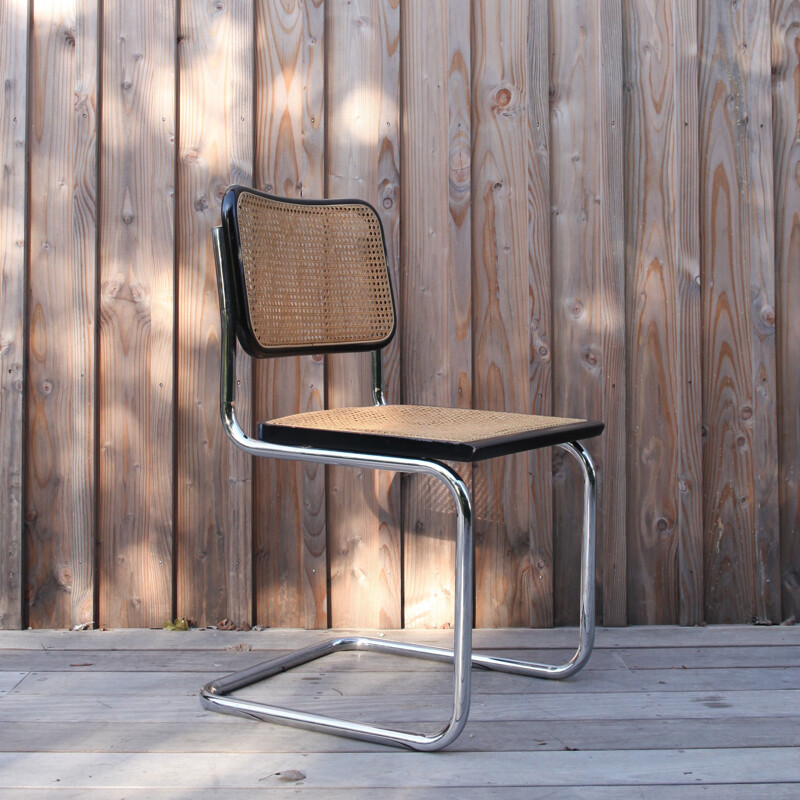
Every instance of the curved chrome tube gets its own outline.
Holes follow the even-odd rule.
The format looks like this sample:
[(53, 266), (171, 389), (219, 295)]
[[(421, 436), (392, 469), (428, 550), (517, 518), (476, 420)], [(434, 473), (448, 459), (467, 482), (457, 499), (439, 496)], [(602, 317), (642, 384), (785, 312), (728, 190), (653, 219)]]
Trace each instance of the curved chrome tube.
[(594, 464), (588, 452), (577, 442), (556, 445), (571, 454), (578, 462), (582, 470), (584, 485), (583, 529), (582, 536), (579, 629), (579, 643), (574, 655), (565, 663), (558, 665), (541, 664), (474, 654), (472, 660), (473, 665), (495, 670), (541, 678), (560, 679), (573, 675), (585, 666), (593, 649), (595, 634), (595, 600), (594, 583), (595, 559), (596, 475)]
[(386, 405), (387, 403), (383, 389), (382, 376), (382, 350), (376, 350), (372, 352), (372, 395), (374, 405)]
[[(596, 488), (595, 468), (589, 455), (578, 442), (558, 445), (578, 460), (584, 477), (584, 515), (582, 545), (580, 630), (578, 649), (569, 661), (558, 666), (472, 654), (473, 522), (470, 492), (458, 473), (443, 463), (433, 460), (333, 451), (322, 448), (285, 446), (253, 439), (244, 432), (235, 413), (235, 338), (230, 311), (230, 290), (221, 267), (224, 254), (220, 228), (213, 229), (213, 237), (221, 318), (221, 375), (220, 414), (226, 432), (237, 447), (255, 456), (432, 475), (444, 483), (454, 499), (457, 515), (455, 581), (454, 643), (453, 650), (358, 636), (340, 637), (279, 657), (207, 684), (201, 691), (202, 706), (212, 710), (375, 742), (398, 745), (418, 750), (438, 750), (453, 742), (464, 728), (469, 714), (471, 666), (546, 678), (563, 678), (578, 672), (588, 660), (594, 641), (595, 498)], [(454, 663), (453, 711), (449, 722), (437, 734), (427, 735), (381, 727), (227, 696), (231, 692), (291, 668), (342, 650), (372, 651)], [(373, 354), (373, 401), (378, 406), (386, 403), (382, 388), (380, 351)]]

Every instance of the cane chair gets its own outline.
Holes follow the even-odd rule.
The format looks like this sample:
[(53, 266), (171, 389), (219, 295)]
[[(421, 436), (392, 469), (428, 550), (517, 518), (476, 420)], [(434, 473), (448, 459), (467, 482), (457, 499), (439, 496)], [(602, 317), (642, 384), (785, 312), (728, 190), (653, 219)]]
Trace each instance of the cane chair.
[[(600, 435), (604, 426), (601, 422), (511, 413), (385, 404), (382, 388), (380, 351), (394, 337), (396, 317), (381, 223), (373, 207), (360, 201), (302, 201), (273, 197), (245, 187), (230, 186), (222, 202), (222, 225), (212, 231), (221, 315), (221, 416), (226, 432), (237, 446), (251, 455), (431, 475), (445, 483), (457, 510), (453, 650), (361, 636), (340, 636), (208, 683), (201, 691), (202, 705), (211, 710), (420, 750), (438, 750), (453, 742), (463, 730), (469, 712), (471, 666), (543, 678), (564, 678), (578, 672), (589, 659), (594, 639), (595, 471), (591, 458), (577, 440)], [(548, 446), (560, 446), (578, 461), (583, 477), (583, 523), (581, 557), (580, 615), (577, 650), (565, 664), (541, 664), (472, 653), (473, 521), (470, 491), (458, 473), (444, 462), (470, 462)], [(454, 682), (452, 715), (444, 728), (434, 734), (393, 729), (257, 702), (230, 695), (236, 690), (315, 659), (343, 650), (371, 651), (453, 663)], [(350, 351), (372, 351), (374, 406), (299, 413), (258, 424), (254, 437), (244, 432), (236, 417), (234, 401), (236, 339), (248, 355), (257, 358)]]

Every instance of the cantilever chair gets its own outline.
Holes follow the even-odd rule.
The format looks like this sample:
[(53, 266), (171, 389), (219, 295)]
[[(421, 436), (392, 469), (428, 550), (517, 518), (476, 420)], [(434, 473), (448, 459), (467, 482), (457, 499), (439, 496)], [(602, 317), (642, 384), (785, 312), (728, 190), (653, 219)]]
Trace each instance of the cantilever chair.
[[(452, 495), (457, 513), (453, 650), (358, 636), (339, 636), (209, 683), (201, 690), (202, 705), (211, 710), (421, 750), (438, 750), (453, 742), (463, 729), (469, 712), (471, 666), (543, 678), (563, 678), (578, 672), (588, 660), (594, 639), (595, 473), (592, 460), (577, 440), (600, 435), (604, 425), (599, 422), (511, 413), (386, 404), (382, 393), (380, 351), (394, 336), (396, 318), (381, 223), (373, 207), (358, 201), (299, 201), (274, 197), (238, 185), (228, 189), (222, 204), (222, 225), (213, 232), (222, 328), (221, 415), (227, 433), (236, 445), (251, 455), (431, 475), (442, 481)], [(548, 446), (562, 447), (578, 461), (583, 475), (583, 529), (581, 555), (580, 621), (577, 651), (564, 664), (540, 664), (472, 653), (473, 524), (470, 491), (457, 472), (443, 462), (470, 462)], [(437, 734), (413, 733), (232, 697), (231, 692), (317, 658), (342, 650), (372, 651), (452, 663), (454, 671), (453, 710), (449, 721)], [(236, 418), (234, 400), (236, 339), (252, 358), (349, 351), (373, 351), (373, 406), (300, 413), (259, 424), (255, 436), (245, 433)]]

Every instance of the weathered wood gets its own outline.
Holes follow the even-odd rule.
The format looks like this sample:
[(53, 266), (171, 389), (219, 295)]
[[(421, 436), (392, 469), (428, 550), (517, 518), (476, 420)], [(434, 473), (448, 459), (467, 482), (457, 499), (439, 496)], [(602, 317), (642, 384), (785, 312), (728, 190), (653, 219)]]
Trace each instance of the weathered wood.
[[(169, 649), (125, 650), (69, 650), (32, 652), (26, 651), (4, 651), (3, 663), (6, 668), (16, 670), (57, 671), (62, 670), (127, 672), (134, 661), (141, 669), (160, 671), (206, 672), (210, 666), (221, 674), (236, 671), (288, 652), (286, 648), (270, 648), (263, 643), (251, 645), (248, 641), (232, 641), (225, 650), (215, 651), (190, 647), (176, 654)], [(621, 665), (630, 670), (710, 670), (781, 669), (794, 667), (800, 654), (800, 647), (771, 645), (764, 647), (641, 648), (610, 650), (595, 650), (585, 670), (586, 674), (618, 669)], [(373, 656), (366, 660), (356, 654), (341, 654), (322, 663), (326, 672), (337, 673), (362, 669), (385, 673), (407, 673), (421, 670), (420, 663), (398, 656)], [(479, 649), (499, 657), (513, 657), (515, 653), (521, 658), (533, 661), (566, 661), (574, 652), (564, 648), (527, 647), (521, 648)], [(297, 667), (295, 673), (313, 675), (321, 665)], [(437, 664), (424, 667), (445, 673), (452, 672), (448, 665)]]
[(699, 19), (700, 73), (700, 201), (702, 302), (703, 306), (704, 544), (705, 616), (710, 622), (778, 621), (780, 612), (776, 417), (774, 251), (770, 81), (770, 6), (764, 0), (743, 5), (701, 4)]
[[(256, 109), (256, 188), (281, 196), (318, 198), (324, 196), (324, 7), (320, 0), (305, 0), (293, 3), (261, 3), (257, 5), (256, 24), (258, 94)], [(328, 626), (324, 467), (315, 464), (257, 459), (254, 523), (256, 614), (259, 623), (272, 626), (298, 626), (317, 628)], [(255, 416), (259, 420), (321, 409), (324, 405), (324, 361), (321, 355), (265, 361), (255, 365)]]
[[(224, 616), (274, 625), (433, 626), (451, 623), (452, 515), (449, 497), (425, 482), (392, 475), (258, 461), (259, 491), (250, 494), (251, 459), (231, 450), (216, 419), (217, 323), (208, 238), (221, 186), (234, 179), (282, 194), (360, 196), (376, 205), (384, 221), (401, 331), (383, 357), (388, 399), (599, 417), (609, 426), (589, 448), (599, 468), (598, 615), (607, 623), (662, 621), (780, 620), (800, 609), (797, 324), (800, 242), (798, 0), (758, 0), (730, 5), (684, 0), (555, 3), (466, 0), (428, 5), (387, 0), (288, 0), (207, 8), (196, 0), (100, 5), (84, 0), (29, 4), (2, 3), (2, 305), (0, 411), (0, 627), (66, 625), (91, 619), (104, 624), (158, 625), (177, 612), (204, 623)], [(477, 473), (479, 624), (549, 624), (577, 619), (579, 479), (568, 458), (556, 456), (553, 506), (549, 454), (536, 453), (481, 466)], [(368, 357), (320, 359), (309, 358), (259, 367), (254, 394), (246, 359), (240, 357), (238, 411), (244, 420), (336, 405), (370, 403)], [(407, 186), (400, 194), (401, 149)]]
[(0, 787), (29, 786), (33, 788), (48, 787), (57, 780), (61, 787), (125, 788), (140, 786), (144, 780), (163, 788), (188, 789), (217, 787), (223, 779), (230, 787), (260, 789), (286, 787), (288, 769), (296, 770), (290, 779), (297, 787), (295, 772), (303, 772), (301, 788), (369, 788), (374, 791), (374, 774), (380, 774), (382, 788), (446, 788), (457, 781), (460, 786), (485, 786), (489, 775), (513, 775), (516, 786), (621, 786), (725, 784), (754, 782), (753, 762), (775, 782), (795, 782), (800, 763), (799, 748), (756, 748), (745, 759), (739, 749), (636, 751), (606, 754), (602, 759), (590, 752), (500, 753), (454, 753), (446, 759), (403, 753), (354, 753), (343, 759), (340, 754), (315, 754), (313, 759), (298, 757), (289, 765), (284, 755), (265, 753), (255, 760), (251, 754), (207, 754), (199, 759), (195, 753), (167, 754), (106, 753), (99, 760), (96, 754), (50, 754), (46, 761), (37, 761), (37, 754), (0, 754)]
[[(716, 668), (693, 669), (592, 670), (571, 681), (544, 681), (485, 670), (476, 670), (471, 678), (474, 695), (579, 695), (603, 692), (717, 692), (722, 685), (726, 691), (782, 691), (800, 686), (800, 667)], [(219, 668), (208, 660), (204, 670), (197, 672), (148, 670), (146, 663), (134, 655), (128, 672), (76, 669), (62, 671), (0, 672), (0, 694), (13, 691), (14, 695), (35, 696), (118, 696), (142, 693), (165, 698), (181, 695), (194, 696), (198, 687), (218, 676)], [(316, 698), (342, 696), (398, 697), (408, 695), (411, 686), (416, 694), (446, 694), (452, 685), (452, 670), (430, 669), (416, 662), (406, 669), (406, 680), (396, 681), (392, 669), (378, 670), (382, 659), (372, 658), (368, 665), (365, 659), (348, 670), (326, 670), (323, 662), (314, 668), (277, 676), (252, 694), (270, 702), (289, 703), (305, 694)]]
[[(478, 2), (473, 3), (472, 115), (473, 119), (473, 401), (476, 408), (521, 412), (530, 411), (530, 384), (518, 376), (530, 376), (530, 285), (528, 207), (528, 134), (529, 130), (527, 40), (528, 27), (527, 2), (498, 3)], [(543, 610), (534, 606), (539, 576), (537, 549), (530, 537), (530, 486), (527, 453), (474, 465), (474, 506), (476, 553), (476, 626), (532, 625)]]
[[(90, 782), (98, 792), (172, 791), (172, 797), (199, 796), (211, 786), (218, 792), (264, 788), (331, 798), (339, 788), (355, 798), (375, 791), (370, 775), (381, 774), (386, 797), (394, 790), (408, 796), (441, 782), (443, 796), (462, 797), (485, 787), (501, 798), (523, 786), (527, 797), (547, 796), (555, 790), (567, 797), (599, 797), (599, 786), (625, 798), (624, 783), (659, 798), (659, 785), (683, 796), (692, 788), (702, 787), (704, 798), (723, 786), (727, 796), (748, 797), (750, 782), (777, 781), (779, 797), (790, 797), (780, 785), (793, 782), (796, 795), (800, 763), (796, 739), (799, 702), (797, 680), (800, 631), (797, 626), (764, 628), (635, 628), (599, 631), (605, 646), (624, 639), (629, 649), (600, 648), (587, 669), (568, 681), (551, 682), (477, 670), (471, 721), (449, 754), (434, 757), (211, 713), (200, 708), (195, 689), (209, 674), (227, 671), (227, 656), (245, 659), (259, 654), (224, 649), (246, 633), (212, 631), (178, 634), (154, 631), (78, 632), (2, 632), (0, 636), (4, 667), (9, 653), (20, 653), (32, 662), (50, 657), (75, 659), (123, 657), (128, 661), (125, 675), (62, 663), (59, 670), (0, 672), (0, 738), (0, 794), (29, 797), (37, 785), (66, 796)], [(447, 665), (412, 661), (397, 680), (392, 669), (371, 668), (390, 658), (353, 653), (329, 658), (247, 690), (322, 711), (348, 711), (359, 720), (380, 717), (405, 727), (448, 715), (450, 696), (440, 688), (451, 679)], [(511, 645), (513, 654), (525, 657), (523, 646), (533, 635), (546, 645), (561, 644), (564, 630), (530, 631), (479, 631), (485, 641)], [(316, 641), (323, 632), (274, 630), (258, 633), (265, 642)], [(116, 650), (53, 652), (42, 648), (42, 643), (80, 641), (117, 646)], [(199, 659), (165, 671), (153, 662), (155, 644), (174, 657)], [(728, 668), (738, 655), (773, 667)], [(305, 779), (280, 782), (277, 772), (303, 771)], [(629, 658), (650, 657), (652, 668), (632, 668)], [(419, 638), (445, 639), (442, 631), (413, 631)], [(392, 694), (383, 704), (375, 700), (387, 680)], [(606, 670), (591, 669), (597, 655), (608, 657)], [(349, 659), (349, 669), (328, 669), (326, 663)], [(692, 655), (710, 659), (704, 667), (692, 668)], [(659, 640), (671, 640), (672, 648), (649, 647)], [(195, 641), (208, 648), (189, 652)], [(679, 656), (690, 657), (681, 670)], [(8, 650), (15, 641), (25, 649)], [(761, 644), (736, 646), (737, 641)]]
[(625, 2), (626, 161), (625, 166), (628, 349), (627, 384), (636, 388), (628, 397), (627, 575), (628, 621), (633, 624), (698, 623), (703, 619), (700, 438), (700, 294), (698, 264), (699, 233), (697, 223), (697, 145), (696, 6), (693, 0), (679, 0), (652, 5)]
[(23, 624), (23, 576), (22, 549), (23, 527), (23, 458), (24, 450), (23, 425), (25, 397), (25, 333), (27, 233), (26, 222), (27, 183), (26, 178), (26, 148), (29, 40), (29, 23), (26, 5), (19, 3), (3, 2), (0, 6), (0, 69), (5, 87), (0, 98), (0, 153), (2, 157), (2, 173), (0, 177), (0, 451), (3, 455), (0, 461), (0, 617), (0, 629), (21, 628)]
[[(715, 719), (720, 720), (786, 718), (797, 720), (796, 708), (800, 702), (800, 689), (777, 692), (763, 691), (584, 693), (579, 696), (580, 703), (573, 694), (534, 695), (474, 694), (470, 715), (470, 722), (528, 720), (601, 720), (625, 718)], [(161, 697), (154, 698), (132, 695), (65, 697), (54, 705), (52, 697), (24, 696), (12, 693), (3, 697), (0, 703), (0, 721), (30, 720), (80, 723), (84, 721), (135, 722), (145, 717), (156, 722), (176, 722), (214, 713), (200, 709), (197, 694), (173, 695), (168, 703)], [(385, 703), (377, 703), (374, 696), (334, 696), (316, 697), (308, 691), (302, 696), (292, 698), (293, 707), (315, 713), (343, 716), (353, 720), (419, 724), (428, 723), (444, 724), (451, 713), (452, 693), (398, 695)], [(218, 717), (220, 727), (242, 723), (229, 717)]]
[(800, 421), (797, 411), (800, 406), (800, 371), (796, 368), (800, 359), (800, 282), (800, 142), (796, 123), (800, 115), (800, 3), (795, 0), (775, 0), (772, 4), (772, 105), (775, 199), (775, 253), (777, 296), (777, 340), (779, 479), (781, 566), (781, 609), (783, 618), (800, 618)]
[[(221, 196), (229, 183), (252, 183), (253, 153), (253, 8), (249, 1), (225, 6), (192, 2), (181, 5), (178, 190), (179, 286), (178, 319), (176, 537), (176, 613), (204, 625), (228, 618), (239, 624), (252, 624), (251, 507), (251, 458), (235, 448), (225, 434), (219, 420), (220, 331), (215, 271), (210, 229), (219, 224)], [(247, 358), (238, 358), (236, 409), (242, 420), (250, 421), (250, 373)]]
[[(436, 796), (442, 800), (548, 800), (555, 790), (551, 787), (490, 787), (436, 787)], [(4, 800), (50, 800), (54, 797), (64, 800), (105, 800), (108, 796), (108, 789), (77, 788), (8, 790), (3, 793)], [(640, 800), (643, 788), (636, 786), (582, 787), (558, 787), (557, 792), (560, 800)], [(795, 800), (798, 788), (796, 783), (764, 783), (735, 785), (737, 800), (762, 800), (765, 796), (775, 800)], [(682, 800), (726, 800), (730, 797), (731, 787), (725, 784), (705, 785), (681, 785), (679, 792)], [(206, 788), (192, 787), (192, 797), (198, 800), (249, 800), (253, 795), (253, 788)], [(302, 788), (302, 797), (323, 800), (359, 800), (359, 795), (352, 789), (334, 789), (326, 788)], [(126, 789), (124, 793), (126, 800), (173, 800), (181, 793), (180, 789)], [(432, 791), (428, 788), (381, 788), (381, 797), (387, 800), (428, 800)], [(673, 800), (676, 790), (674, 786), (660, 786), (652, 785), (647, 787), (647, 798), (654, 800)], [(270, 791), (283, 788), (286, 793), (298, 794), (301, 790), (296, 783), (287, 785), (270, 786)], [(374, 794), (374, 788), (366, 788), (361, 796), (367, 798)]]
[(98, 517), (99, 622), (103, 625), (160, 626), (173, 614), (173, 473), (175, 281), (174, 252), (176, 10), (174, 0), (149, 0), (134, 4), (107, 4), (103, 14), (102, 104), (100, 237), (99, 450)]
[[(282, 629), (256, 631), (192, 630), (188, 633), (134, 629), (92, 631), (40, 630), (0, 631), (0, 651), (27, 649), (49, 653), (93, 650), (126, 652), (130, 650), (165, 650), (176, 647), (186, 650), (224, 649), (231, 645), (247, 643), (257, 650), (291, 650), (321, 642), (334, 635), (345, 635), (356, 631), (343, 629), (318, 631)], [(598, 652), (658, 648), (701, 648), (712, 655), (720, 648), (738, 647), (764, 651), (768, 659), (774, 647), (800, 646), (800, 626), (698, 626), (694, 627), (664, 626), (621, 628), (597, 628), (591, 667)], [(508, 649), (516, 646), (565, 649), (575, 645), (577, 629), (559, 628), (549, 630), (521, 631), (514, 629), (476, 629), (473, 634), (474, 647), (484, 649)], [(383, 635), (403, 641), (416, 641), (447, 648), (452, 642), (453, 632), (437, 630), (392, 630)], [(358, 629), (359, 634), (380, 635), (383, 631)]]
[[(469, 3), (461, 1), (434, 5), (410, 4), (403, 14), (403, 102), (404, 116), (402, 148), (404, 175), (401, 212), (403, 221), (400, 337), (403, 355), (401, 396), (404, 403), (437, 406), (470, 407), (471, 401), (470, 95)], [(404, 625), (408, 628), (453, 626), (453, 612), (456, 516), (451, 497), (440, 481), (426, 476), (408, 476), (403, 478), (404, 574)], [(468, 465), (456, 465), (467, 482), (472, 474)]]
[[(553, 324), (553, 411), (560, 415), (602, 419), (607, 424), (602, 439), (590, 442), (588, 448), (598, 468), (598, 612), (606, 624), (623, 625), (626, 619), (625, 582), (619, 579), (626, 574), (625, 525), (625, 334), (622, 181), (621, 30), (620, 3), (615, 0), (598, 3), (557, 4), (551, 8), (551, 216)], [(555, 581), (555, 623), (578, 619), (579, 562), (578, 558), (582, 505), (578, 500), (580, 479), (562, 453), (554, 459)]]
[[(262, 753), (332, 752), (345, 755), (354, 752), (386, 752), (385, 747), (276, 725), (259, 726), (255, 737), (252, 724), (227, 725), (222, 733), (215, 717), (206, 716), (192, 721), (191, 727), (179, 722), (84, 722), (78, 727), (71, 723), (57, 721), (0, 723), (0, 752), (205, 752)], [(768, 720), (671, 720), (667, 719), (578, 721), (527, 721), (485, 722), (472, 726), (447, 750), (461, 752), (546, 751), (569, 750), (616, 751), (703, 748), (712, 740), (718, 747), (742, 747), (744, 743), (758, 747), (790, 747), (796, 744), (796, 719)], [(741, 786), (736, 786), (736, 798), (740, 797)]]
[(16, 688), (23, 680), (26, 676), (26, 673), (18, 672), (8, 672), (4, 671), (0, 673), (0, 696), (8, 693)]
[[(387, 238), (387, 252), (393, 284), (397, 287), (397, 250), (399, 107), (399, 10), (397, 0), (330, 0), (325, 3), (327, 56), (326, 61), (326, 195), (332, 197), (356, 197), (371, 202), (381, 215)], [(399, 478), (391, 473), (339, 467), (327, 469), (327, 518), (330, 583), (330, 620), (334, 626), (400, 627), (402, 618), (401, 581), (402, 563), (399, 518)], [(343, 354), (327, 357), (326, 400), (328, 407), (369, 405), (372, 401), (370, 354)], [(398, 366), (396, 350), (386, 356), (387, 399), (396, 400)]]
[(25, 557), (29, 624), (66, 626), (94, 622), (94, 471), (96, 224), (96, 73), (97, 7), (91, 3), (49, 4), (35, 10), (32, 27), (30, 238), (40, 244), (31, 250), (29, 273), (26, 510)]

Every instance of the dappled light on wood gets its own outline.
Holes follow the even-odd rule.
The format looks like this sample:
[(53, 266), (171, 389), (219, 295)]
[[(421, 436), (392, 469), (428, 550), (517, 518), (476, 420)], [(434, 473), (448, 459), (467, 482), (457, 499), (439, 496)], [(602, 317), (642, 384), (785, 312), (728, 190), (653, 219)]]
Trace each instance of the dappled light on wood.
[[(233, 3), (8, 0), (0, 5), (2, 180), (0, 187), (0, 627), (67, 627), (80, 624), (161, 626), (166, 619), (319, 628), (338, 626), (442, 628), (452, 623), (453, 510), (421, 477), (252, 459), (233, 448), (219, 425), (220, 329), (211, 239), (225, 189), (232, 182), (293, 198), (353, 197), (371, 203), (384, 226), (399, 331), (383, 354), (384, 394), (389, 402), (603, 419), (606, 433), (586, 445), (598, 467), (597, 617), (605, 623), (777, 622), (800, 614), (800, 315), (800, 142), (800, 4), (795, 0), (724, 3), (701, 0), (534, 2), (530, 0), (453, 0), (431, 3), (390, 0), (237, 0)], [(475, 491), (477, 620), (481, 626), (547, 626), (575, 622), (580, 516), (575, 473), (560, 455), (543, 451), (481, 463), (462, 475)], [(372, 402), (368, 354), (313, 355), (255, 363), (238, 352), (236, 408), (248, 432), (260, 419)]]

